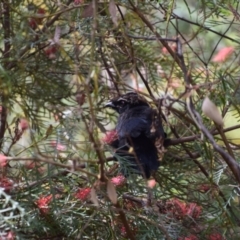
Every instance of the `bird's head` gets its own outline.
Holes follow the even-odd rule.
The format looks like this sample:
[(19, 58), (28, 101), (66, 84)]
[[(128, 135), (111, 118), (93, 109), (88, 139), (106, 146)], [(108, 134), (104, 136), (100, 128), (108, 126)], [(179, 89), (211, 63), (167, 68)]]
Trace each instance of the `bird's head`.
[(133, 108), (139, 106), (149, 106), (145, 98), (144, 98), (135, 92), (129, 92), (129, 93), (122, 95), (118, 97), (114, 98), (107, 103), (106, 102), (105, 107), (108, 107), (113, 109), (119, 113), (120, 114), (124, 112), (128, 109)]

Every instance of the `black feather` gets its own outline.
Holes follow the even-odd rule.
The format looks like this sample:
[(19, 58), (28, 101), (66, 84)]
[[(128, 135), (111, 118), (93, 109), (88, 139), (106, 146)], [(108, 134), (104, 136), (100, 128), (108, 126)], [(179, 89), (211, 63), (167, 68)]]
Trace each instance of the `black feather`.
[(156, 111), (151, 108), (145, 99), (136, 93), (131, 92), (126, 94), (122, 96), (111, 100), (105, 107), (110, 107), (117, 111), (119, 115), (116, 127), (118, 138), (118, 142), (113, 143), (115, 148), (118, 144), (118, 148), (116, 150), (116, 154), (124, 158), (131, 163), (131, 168), (136, 170), (138, 173), (143, 175), (147, 178), (151, 177), (151, 173), (157, 170), (160, 164), (158, 157), (158, 151), (155, 145), (156, 140), (159, 139), (163, 141), (165, 137), (165, 134), (161, 122), (161, 120), (158, 116)]

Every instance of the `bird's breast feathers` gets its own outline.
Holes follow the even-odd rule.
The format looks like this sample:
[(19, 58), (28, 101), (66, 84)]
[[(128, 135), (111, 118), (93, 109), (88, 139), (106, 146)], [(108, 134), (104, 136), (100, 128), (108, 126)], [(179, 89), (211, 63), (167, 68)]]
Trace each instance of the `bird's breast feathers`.
[(118, 121), (116, 128), (117, 131), (120, 138), (128, 136), (134, 138), (138, 137), (141, 133), (146, 133), (144, 134), (150, 133), (150, 129), (152, 124), (152, 118), (151, 114), (152, 114), (151, 108), (147, 107), (137, 107), (129, 110), (120, 115)]

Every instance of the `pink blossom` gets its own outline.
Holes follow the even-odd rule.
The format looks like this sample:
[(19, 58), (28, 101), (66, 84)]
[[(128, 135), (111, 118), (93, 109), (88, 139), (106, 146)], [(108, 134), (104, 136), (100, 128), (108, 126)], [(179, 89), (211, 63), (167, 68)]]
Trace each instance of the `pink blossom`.
[(12, 231), (8, 231), (6, 237), (5, 235), (3, 239), (1, 236), (0, 240), (14, 240), (15, 239), (15, 235)]
[(119, 186), (123, 185), (126, 181), (126, 178), (122, 175), (118, 175), (120, 176), (113, 177), (111, 180), (111, 181), (115, 186)]
[(49, 204), (51, 201), (53, 196), (52, 195), (52, 194), (49, 195), (45, 197), (42, 197), (36, 201), (36, 204), (42, 214), (47, 214), (49, 211)]
[(66, 150), (66, 146), (60, 143), (55, 142), (57, 141), (52, 141), (51, 144), (51, 146), (55, 148), (59, 151), (65, 151)]
[(152, 179), (148, 180), (147, 184), (149, 188), (154, 188), (156, 184), (156, 183), (155, 179)]
[(8, 159), (5, 155), (1, 154), (0, 155), (0, 167), (3, 167), (7, 165), (7, 161)]
[(116, 140), (118, 139), (117, 132), (116, 130), (110, 130), (112, 131), (108, 131), (102, 139), (103, 142), (107, 144), (111, 144), (112, 143)]
[(75, 195), (75, 197), (82, 201), (84, 201), (88, 199), (90, 195), (91, 189), (92, 188), (86, 187), (88, 188), (83, 188), (79, 189)]
[(234, 52), (234, 47), (223, 47), (223, 48), (218, 51), (218, 52), (212, 60), (213, 62), (217, 62), (220, 63), (225, 62), (230, 55)]

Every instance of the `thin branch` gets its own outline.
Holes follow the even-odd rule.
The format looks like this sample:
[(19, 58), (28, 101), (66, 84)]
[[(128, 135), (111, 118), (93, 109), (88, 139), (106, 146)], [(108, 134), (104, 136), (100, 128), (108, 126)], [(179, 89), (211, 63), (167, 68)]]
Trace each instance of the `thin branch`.
[[(210, 177), (208, 172), (202, 164), (196, 159), (195, 154), (194, 154), (191, 152), (189, 150), (185, 145), (184, 143), (181, 143), (182, 146), (185, 151), (198, 167), (208, 180), (212, 182), (211, 178)], [(215, 187), (216, 186), (218, 189), (220, 197), (221, 196), (225, 203), (227, 202), (227, 201), (223, 193), (216, 183), (213, 183)], [(237, 217), (232, 209), (230, 204), (227, 204), (227, 207), (228, 209), (234, 217), (238, 222), (240, 221), (238, 217)], [(178, 136), (177, 132), (172, 129), (172, 130), (177, 137), (178, 137)]]
[[(197, 135), (185, 137), (183, 137), (175, 139), (165, 139), (167, 140), (165, 144), (166, 144), (166, 148), (168, 146), (173, 146), (178, 145), (182, 143), (195, 141), (196, 140), (201, 138), (201, 136), (202, 135), (198, 134)], [(238, 125), (237, 125), (224, 129), (221, 130), (225, 133), (226, 132), (227, 132), (235, 130), (240, 128), (240, 124)], [(220, 133), (216, 130), (213, 132), (210, 133), (213, 135), (217, 135)]]
[(100, 181), (105, 182), (107, 178), (106, 177), (104, 171), (105, 158), (101, 150), (100, 149), (100, 145), (95, 139), (93, 135), (93, 133), (88, 124), (84, 116), (82, 114), (82, 118), (85, 125), (86, 129), (87, 130), (90, 141), (93, 145), (93, 147), (95, 150), (98, 157), (98, 162), (100, 165), (100, 178), (99, 176)]
[(232, 26), (233, 22), (234, 24), (235, 16), (231, 22), (228, 27), (221, 36), (219, 40), (217, 42), (214, 48), (213, 47), (213, 51), (212, 51), (208, 61), (208, 64), (210, 62), (212, 57), (215, 52), (215, 51), (222, 40), (226, 35), (225, 35), (229, 30)]
[[(10, 4), (8, 0), (6, 0), (3, 2), (3, 6), (2, 6), (4, 10), (3, 13), (2, 23), (4, 38), (4, 46), (3, 55), (4, 61), (3, 65), (6, 70), (8, 69), (7, 65), (10, 60), (10, 52), (11, 48), (10, 39), (11, 35), (10, 22), (10, 8), (9, 4)], [(1, 91), (1, 98), (2, 106), (1, 113), (0, 139), (0, 150), (2, 147), (2, 145), (4, 141), (4, 137), (6, 128), (7, 110), (6, 104), (7, 102), (7, 97), (4, 92), (5, 91)]]
[(127, 220), (126, 216), (119, 203), (118, 201), (115, 205), (114, 203), (114, 205), (116, 208), (119, 214), (119, 218), (120, 218), (125, 228), (127, 235), (129, 239), (134, 240), (136, 239), (133, 233), (133, 232), (130, 227)]
[[(138, 36), (127, 33), (127, 36), (134, 39), (138, 39), (142, 40), (146, 41), (144, 40), (149, 41), (157, 40), (159, 39), (155, 36), (148, 36), (150, 37), (142, 36)], [(170, 38), (162, 38), (160, 39), (166, 41), (171, 42), (176, 42), (176, 39)]]
[(34, 160), (32, 161), (42, 162), (50, 164), (67, 169), (72, 170), (70, 171), (75, 171), (77, 170), (81, 172), (91, 176), (97, 178), (97, 175), (92, 173), (82, 169), (85, 168), (85, 164), (83, 165), (77, 165), (76, 167), (73, 163), (72, 165), (68, 164), (69, 165), (64, 164), (54, 161), (38, 156), (39, 157), (31, 158), (26, 158), (12, 157), (8, 157), (6, 158), (10, 161), (28, 160)]
[[(46, 32), (48, 28), (54, 24), (60, 17), (61, 15), (67, 11), (71, 10), (69, 9), (66, 6), (65, 9), (60, 11), (52, 18), (48, 21), (46, 23), (42, 29), (36, 32), (35, 38), (31, 41), (34, 42), (38, 41), (39, 35), (38, 37), (39, 33), (41, 35)], [(31, 45), (29, 44), (30, 45), (26, 45), (24, 49), (20, 51), (18, 59), (21, 59), (27, 52), (27, 51), (31, 49)], [(9, 63), (7, 67), (9, 69), (11, 69), (16, 66), (16, 62), (13, 61)], [(72, 0), (70, 0), (64, 5), (67, 6), (72, 3)]]
[(216, 34), (217, 35), (229, 40), (231, 40), (233, 42), (240, 44), (240, 42), (235, 39), (232, 38), (221, 33), (214, 30), (213, 29), (200, 24), (187, 19), (183, 17), (181, 17), (178, 15), (174, 13), (172, 13), (172, 16), (177, 19), (180, 20), (181, 20), (188, 23), (192, 25), (195, 25), (201, 27), (203, 29)]
[(196, 111), (192, 103), (190, 98), (187, 99), (187, 104), (188, 110), (192, 117), (195, 121), (199, 128), (203, 133), (209, 140), (214, 148), (223, 158), (231, 170), (233, 174), (235, 177), (236, 181), (240, 184), (240, 167), (239, 165), (233, 157), (222, 149), (215, 141), (212, 135), (204, 125), (203, 126), (202, 120), (199, 113)]

